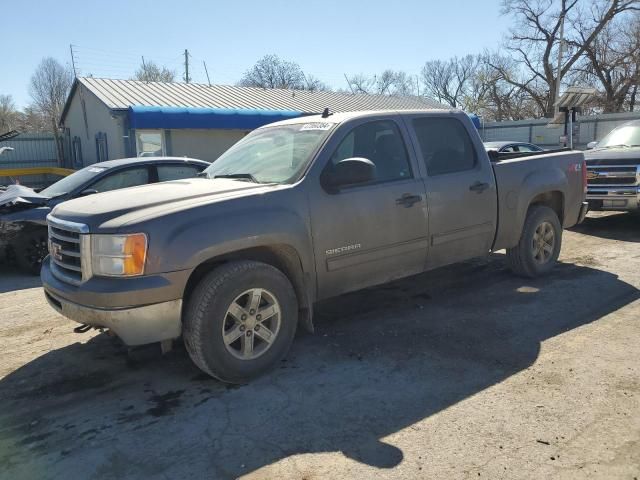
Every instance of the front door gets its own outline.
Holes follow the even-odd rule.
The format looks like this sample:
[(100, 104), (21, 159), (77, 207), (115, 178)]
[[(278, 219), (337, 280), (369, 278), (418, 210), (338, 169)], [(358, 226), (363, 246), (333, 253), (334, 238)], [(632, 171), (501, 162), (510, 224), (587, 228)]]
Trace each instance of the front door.
[(414, 117), (410, 121), (427, 174), (426, 180), (427, 198), (429, 210), (429, 243), (428, 266), (432, 268), (488, 254), (493, 242), (497, 220), (497, 195), (492, 168), (488, 160), (479, 158), (478, 152), (483, 148), (479, 140), (474, 144), (468, 129), (473, 127), (470, 121), (467, 126), (460, 120), (452, 116), (430, 116), (428, 117)]
[(310, 199), (311, 217), (320, 299), (420, 272), (424, 269), (427, 249), (427, 221), (424, 185), (416, 172), (415, 163), (409, 156), (403, 136), (395, 121), (387, 119), (360, 123), (345, 134), (325, 166), (328, 170), (339, 161), (351, 157), (364, 157), (376, 164), (376, 178), (371, 183), (347, 188), (331, 193), (319, 186)]

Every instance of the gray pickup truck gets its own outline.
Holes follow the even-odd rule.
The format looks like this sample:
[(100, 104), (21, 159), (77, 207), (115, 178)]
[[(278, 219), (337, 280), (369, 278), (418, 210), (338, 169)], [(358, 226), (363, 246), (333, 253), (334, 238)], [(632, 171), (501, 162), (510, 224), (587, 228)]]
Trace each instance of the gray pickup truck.
[(640, 120), (635, 120), (624, 124), (614, 129), (599, 142), (593, 142), (589, 144), (590, 150), (585, 153), (588, 183), (587, 200), (591, 210), (610, 210), (640, 212)]
[(507, 248), (507, 262), (517, 274), (533, 277), (550, 271), (559, 256), (563, 228), (580, 222), (586, 211), (584, 154), (575, 151), (509, 156), (490, 160), (470, 119), (458, 111), (412, 111), (329, 114), (279, 122), (257, 129), (227, 151), (198, 178), (138, 187), (68, 201), (56, 207), (48, 217), (50, 254), (44, 262), (41, 274), (47, 299), (56, 310), (84, 326), (108, 328), (130, 346), (160, 341), (165, 348), (182, 335), (191, 359), (205, 372), (226, 382), (243, 382), (273, 366), (288, 351), (299, 323), (312, 332), (313, 304), (319, 300)]

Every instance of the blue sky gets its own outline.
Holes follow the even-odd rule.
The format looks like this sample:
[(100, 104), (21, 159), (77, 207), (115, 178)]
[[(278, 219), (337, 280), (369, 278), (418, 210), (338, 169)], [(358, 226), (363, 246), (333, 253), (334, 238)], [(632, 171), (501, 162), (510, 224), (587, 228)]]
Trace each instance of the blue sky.
[(357, 0), (294, 1), (272, 0), (217, 1), (111, 0), (106, 2), (69, 0), (64, 1), (8, 2), (4, 5), (0, 33), (5, 48), (0, 71), (0, 94), (11, 94), (19, 108), (29, 104), (28, 85), (31, 74), (43, 56), (52, 56), (66, 63), (70, 62), (69, 45), (74, 43), (80, 74), (92, 73), (97, 77), (130, 78), (142, 56), (168, 66), (181, 74), (184, 48), (190, 49), (193, 81), (207, 82), (202, 64), (205, 59), (213, 83), (234, 84), (246, 69), (265, 54), (274, 53), (285, 59), (297, 61), (306, 73), (312, 74), (336, 88), (347, 88), (343, 74), (374, 73), (390, 68), (417, 74), (426, 60), (480, 52), (487, 48), (497, 48), (508, 23), (500, 15), (500, 0), (411, 0), (401, 1)]

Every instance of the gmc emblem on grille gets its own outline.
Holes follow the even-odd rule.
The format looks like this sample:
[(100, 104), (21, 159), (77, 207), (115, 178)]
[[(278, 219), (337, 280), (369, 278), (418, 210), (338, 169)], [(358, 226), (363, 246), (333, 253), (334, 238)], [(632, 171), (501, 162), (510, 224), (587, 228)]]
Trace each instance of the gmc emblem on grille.
[(595, 179), (599, 177), (599, 173), (595, 171), (588, 171), (587, 174), (587, 179), (591, 179), (589, 180)]
[(51, 252), (50, 252), (53, 258), (58, 261), (62, 261), (63, 260), (61, 252), (62, 249), (61, 245), (53, 242), (51, 242)]

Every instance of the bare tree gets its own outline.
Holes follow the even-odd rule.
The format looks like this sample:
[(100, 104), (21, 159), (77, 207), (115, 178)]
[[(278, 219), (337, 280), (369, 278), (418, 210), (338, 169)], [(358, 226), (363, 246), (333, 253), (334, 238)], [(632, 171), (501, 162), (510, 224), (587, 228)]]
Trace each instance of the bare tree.
[(11, 95), (0, 94), (0, 134), (17, 129), (19, 121), (19, 113), (16, 109)]
[(50, 132), (50, 125), (46, 117), (38, 110), (32, 106), (26, 106), (22, 112), (19, 112), (17, 130), (24, 132)]
[(331, 91), (331, 87), (316, 77), (312, 75), (304, 75), (304, 90), (313, 91)]
[(360, 73), (347, 78), (350, 89), (354, 93), (374, 94), (383, 95), (415, 95), (415, 87), (414, 78), (405, 72), (386, 69), (382, 73), (370, 76)]
[(360, 94), (368, 94), (373, 93), (375, 83), (375, 79), (371, 78), (364, 74), (360, 73), (347, 78), (348, 84), (353, 93)]
[(579, 62), (576, 69), (583, 83), (591, 84), (599, 90), (598, 106), (605, 113), (619, 112), (624, 110), (626, 103), (631, 110), (635, 101), (635, 94), (640, 78), (640, 18), (620, 18), (608, 25), (592, 43), (585, 48), (585, 57), (583, 61)]
[[(500, 65), (493, 65), (498, 69), (505, 81), (527, 92), (547, 117), (553, 116), (556, 102), (555, 94), (556, 84), (562, 80), (582, 57), (587, 49), (614, 18), (624, 12), (638, 9), (638, 0), (562, 0), (558, 2), (551, 0), (503, 0), (503, 13), (511, 16), (516, 26), (512, 28), (506, 46), (521, 66), (518, 72), (509, 72), (500, 69)], [(559, 75), (556, 66), (561, 25), (564, 21), (565, 27), (566, 51), (563, 53)]]
[(164, 66), (160, 66), (152, 61), (144, 61), (134, 75), (134, 80), (149, 82), (174, 82), (176, 78), (176, 72), (167, 68)]
[(284, 60), (273, 54), (265, 56), (256, 62), (254, 66), (246, 71), (238, 84), (242, 86), (265, 88), (297, 89), (301, 90), (305, 88), (305, 76), (302, 70), (298, 64), (294, 62)]
[(59, 163), (63, 163), (64, 155), (63, 143), (58, 128), (58, 122), (73, 80), (73, 76), (70, 69), (64, 66), (52, 57), (46, 57), (41, 62), (32, 76), (30, 84), (30, 92), (33, 102), (34, 109), (39, 112), (46, 118), (52, 132), (56, 138), (57, 154)]
[(442, 103), (448, 104), (455, 108), (466, 107), (463, 104), (465, 99), (473, 94), (473, 81), (480, 64), (480, 56), (468, 55), (460, 58), (456, 57), (446, 60), (437, 60), (427, 61), (422, 69), (422, 78), (425, 94), (435, 98)]

